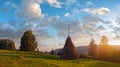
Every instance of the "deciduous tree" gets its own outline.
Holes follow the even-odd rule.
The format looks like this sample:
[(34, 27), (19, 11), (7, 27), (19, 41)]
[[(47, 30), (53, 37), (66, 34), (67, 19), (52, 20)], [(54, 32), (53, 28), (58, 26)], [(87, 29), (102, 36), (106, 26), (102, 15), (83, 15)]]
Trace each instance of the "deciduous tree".
[(13, 41), (8, 39), (1, 39), (0, 42), (0, 49), (4, 49), (11, 50), (15, 50), (15, 45)]

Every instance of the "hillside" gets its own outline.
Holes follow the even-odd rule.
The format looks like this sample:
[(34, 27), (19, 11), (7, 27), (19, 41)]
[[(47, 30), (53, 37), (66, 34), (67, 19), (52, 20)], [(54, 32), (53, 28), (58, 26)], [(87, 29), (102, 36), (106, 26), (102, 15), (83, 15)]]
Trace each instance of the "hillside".
[[(114, 63), (108, 62), (98, 61), (86, 59), (72, 60), (59, 60), (59, 57), (57, 56), (46, 55), (42, 54), (34, 53), (22, 52), (16, 51), (0, 50), (0, 67), (120, 67), (120, 64), (118, 63)], [(24, 57), (24, 59), (18, 59), (19, 54), (20, 55), (23, 55)]]

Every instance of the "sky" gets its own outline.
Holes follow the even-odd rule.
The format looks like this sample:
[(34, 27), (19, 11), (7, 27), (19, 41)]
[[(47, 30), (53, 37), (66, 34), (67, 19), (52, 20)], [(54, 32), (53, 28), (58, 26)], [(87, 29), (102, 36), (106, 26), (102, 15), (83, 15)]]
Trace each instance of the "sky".
[(38, 46), (39, 50), (43, 51), (48, 50), (48, 51), (52, 49), (61, 48), (64, 46), (66, 38), (67, 38), (68, 34), (68, 23), (69, 25), (70, 31), (70, 35), (76, 47), (79, 46), (89, 45), (90, 40), (93, 38), (94, 38), (95, 42), (99, 45), (101, 38), (103, 35), (107, 37), (108, 39), (108, 43), (111, 45), (120, 45), (120, 1), (118, 0), (0, 0), (0, 38), (7, 38), (12, 39), (15, 43), (17, 45), (15, 45), (17, 49), (19, 48), (20, 44), (21, 37), (26, 30), (32, 30), (34, 35), (36, 36), (36, 39), (38, 43)]

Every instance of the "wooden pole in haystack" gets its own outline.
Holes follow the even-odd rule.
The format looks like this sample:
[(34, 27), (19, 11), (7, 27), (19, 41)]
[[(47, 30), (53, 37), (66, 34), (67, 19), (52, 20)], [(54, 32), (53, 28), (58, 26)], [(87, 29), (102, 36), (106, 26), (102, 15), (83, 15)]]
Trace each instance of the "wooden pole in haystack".
[(69, 24), (68, 26), (68, 36), (65, 43), (64, 48), (62, 50), (61, 59), (64, 60), (74, 60), (79, 59), (79, 57), (77, 51), (77, 50), (74, 45), (71, 38), (70, 37)]

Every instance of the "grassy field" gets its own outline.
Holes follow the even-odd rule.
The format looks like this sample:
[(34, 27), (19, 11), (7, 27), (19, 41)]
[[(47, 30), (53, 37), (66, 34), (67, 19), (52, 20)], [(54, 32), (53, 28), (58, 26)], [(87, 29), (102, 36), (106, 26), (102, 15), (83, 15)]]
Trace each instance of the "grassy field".
[[(22, 52), (16, 51), (0, 50), (0, 67), (120, 67), (120, 63), (115, 63), (107, 62), (92, 60), (87, 59), (71, 60), (59, 60), (59, 57), (57, 56), (46, 55), (42, 54), (34, 53)], [(22, 55), (25, 57), (21, 59), (18, 57), (20, 56)]]

